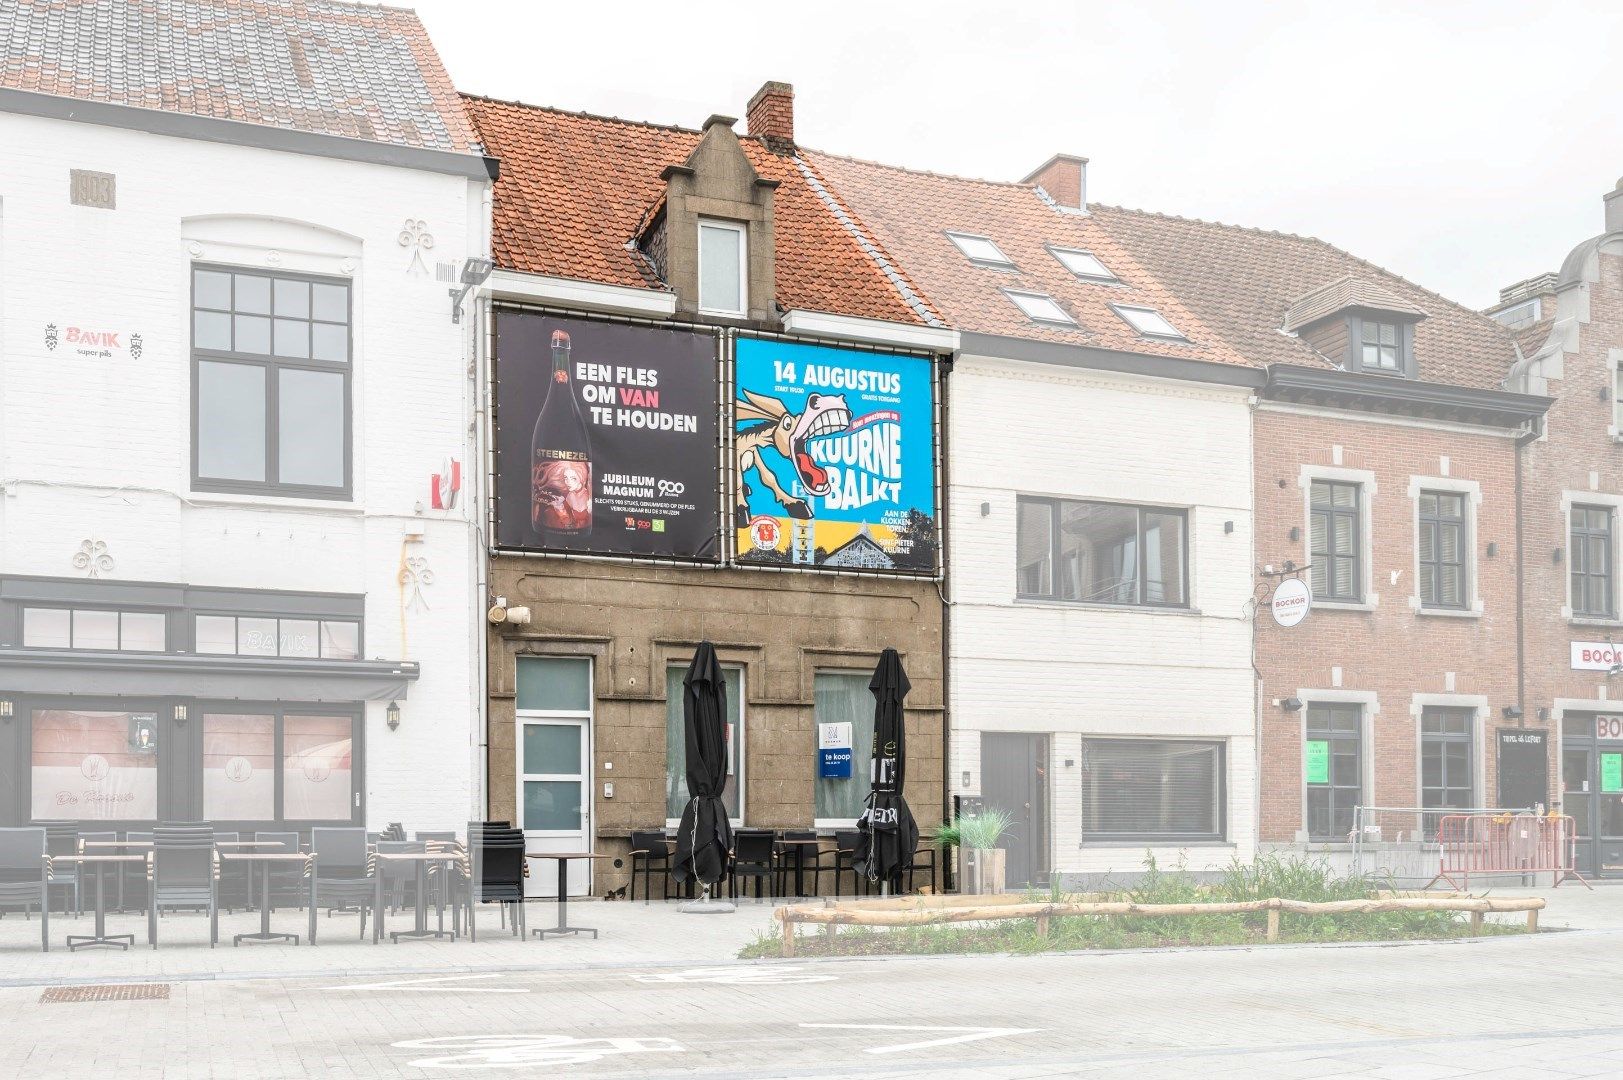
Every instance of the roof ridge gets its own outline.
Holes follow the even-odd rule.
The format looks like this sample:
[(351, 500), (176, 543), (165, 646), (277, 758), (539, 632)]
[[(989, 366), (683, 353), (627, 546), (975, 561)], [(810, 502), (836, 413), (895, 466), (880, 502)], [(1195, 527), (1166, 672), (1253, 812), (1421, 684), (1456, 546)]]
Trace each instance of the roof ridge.
[(1004, 181), (907, 167), (854, 156), (835, 153), (801, 145), (797, 148), (803, 152), (809, 152), (821, 156), (863, 165), (886, 169), (907, 174), (997, 187), (1030, 190), (1038, 186), (1017, 181)]
[[(703, 135), (702, 130), (677, 125), (638, 120), (580, 110), (571, 110), (557, 106), (543, 105), (511, 99), (505, 99), (458, 90), (458, 94), (462, 99), (549, 113), (556, 115), (618, 124), (629, 126), (697, 135)], [(751, 136), (738, 136), (742, 140)]]
[[(1509, 332), (1503, 325), (1481, 312), (1411, 280), (1403, 275), (1355, 254), (1331, 242), (1318, 237), (1166, 213), (1100, 203), (1089, 205), (1103, 211), (1137, 215), (1309, 243), (1321, 246), (1418, 291), (1450, 307), (1477, 317), (1495, 325), (1508, 336)], [(1354, 276), (1349, 273), (1343, 277)]]

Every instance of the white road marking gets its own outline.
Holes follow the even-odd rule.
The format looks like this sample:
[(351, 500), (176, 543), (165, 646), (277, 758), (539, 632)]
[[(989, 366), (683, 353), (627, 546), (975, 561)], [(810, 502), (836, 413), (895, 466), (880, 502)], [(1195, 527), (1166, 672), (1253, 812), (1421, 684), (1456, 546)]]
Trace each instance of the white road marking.
[(500, 973), (475, 974), (358, 984), (320, 987), (314, 989), (330, 991), (347, 991), (393, 989), (411, 991), (525, 994), (531, 991), (525, 988), (448, 986), (443, 984), (473, 980), (498, 979), (508, 977)]
[(931, 1032), (955, 1032), (962, 1033), (942, 1038), (888, 1046), (867, 1048), (866, 1052), (873, 1054), (895, 1053), (1021, 1034), (1034, 1033), (1042, 1029), (995, 1028), (979, 1027), (870, 1024), (816, 1024), (800, 1023), (801, 1028)]
[(652, 1052), (671, 1053), (685, 1052), (684, 1048), (670, 1038), (579, 1038), (563, 1035), (548, 1034), (524, 1036), (453, 1036), (402, 1041), (391, 1044), (394, 1048), (456, 1052), (411, 1061), (409, 1065), (419, 1068), (460, 1069), (509, 1068), (528, 1066), (556, 1066), (590, 1063), (615, 1055)]
[(784, 985), (836, 981), (836, 975), (812, 973), (804, 968), (786, 965), (767, 966), (700, 968), (674, 972), (633, 973), (629, 977), (642, 983), (708, 983), (728, 985)]

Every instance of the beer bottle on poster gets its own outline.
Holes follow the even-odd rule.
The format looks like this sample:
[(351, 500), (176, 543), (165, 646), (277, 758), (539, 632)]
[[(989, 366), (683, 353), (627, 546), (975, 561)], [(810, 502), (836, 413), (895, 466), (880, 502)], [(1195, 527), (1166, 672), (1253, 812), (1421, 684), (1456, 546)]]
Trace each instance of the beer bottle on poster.
[(589, 534), (593, 525), (593, 499), (591, 453), (588, 434), (571, 381), (570, 366), (571, 341), (567, 331), (556, 330), (551, 337), (552, 369), (547, 395), (538, 416), (532, 439), (532, 529), (544, 539), (574, 537)]

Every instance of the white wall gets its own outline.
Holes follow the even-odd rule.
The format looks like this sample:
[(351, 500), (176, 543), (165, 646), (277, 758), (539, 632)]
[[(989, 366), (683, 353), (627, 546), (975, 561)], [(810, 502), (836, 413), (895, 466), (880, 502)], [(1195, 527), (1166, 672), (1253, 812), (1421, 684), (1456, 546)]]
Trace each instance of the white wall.
[[(1226, 739), (1228, 845), (1156, 850), (1164, 866), (1184, 855), (1193, 870), (1251, 856), (1254, 850), (1255, 758), (1251, 651), (1252, 541), (1251, 421), (1246, 391), (972, 356), (961, 358), (950, 377), (950, 609), (953, 793), (980, 795), (980, 731), (1051, 732), (1049, 782), (1052, 868), (1060, 873), (1138, 870), (1146, 847), (1081, 846), (1081, 784), (1080, 753), (1082, 735), (1176, 736)], [(1190, 533), (1190, 611), (1161, 611), (1016, 600), (1016, 499), (1021, 494), (1186, 507)]]
[[(115, 565), (103, 578), (366, 594), (365, 657), (418, 660), (423, 676), (410, 690), (398, 733), (383, 726), (383, 702), (367, 706), (368, 821), (404, 820), (410, 829), (464, 824), (470, 807), (470, 737), (477, 715), (478, 632), (472, 621), (476, 559), (471, 498), (451, 513), (429, 510), (429, 479), (446, 457), (459, 457), (469, 478), (478, 471), (471, 441), (470, 321), (453, 326), (446, 283), (436, 280), (434, 263), (483, 252), (482, 183), (442, 174), (156, 136), (125, 130), (0, 113), (0, 482), (0, 574), (83, 576), (71, 561), (82, 540), (103, 540)], [(346, 275), (354, 279), (353, 501), (341, 502), (191, 492), (189, 326), (190, 264), (195, 260)], [(81, 358), (65, 341), (46, 349), (48, 323), (117, 331), (126, 347), (109, 358)], [(404, 538), (416, 533), (434, 581), (423, 589), (426, 610), (407, 611), (399, 576)], [(70, 168), (116, 174), (116, 210), (69, 205)], [(412, 251), (398, 242), (406, 219), (423, 221), (436, 246), (422, 253), (427, 274), (407, 274)], [(131, 333), (143, 337), (139, 360), (126, 348)]]

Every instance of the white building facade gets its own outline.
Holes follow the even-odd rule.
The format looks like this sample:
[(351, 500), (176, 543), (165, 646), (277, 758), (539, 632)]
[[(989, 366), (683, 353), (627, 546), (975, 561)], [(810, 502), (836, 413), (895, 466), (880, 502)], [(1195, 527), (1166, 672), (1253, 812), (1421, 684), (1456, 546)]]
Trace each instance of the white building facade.
[[(367, 110), (388, 120), (393, 97), (413, 98), (419, 129), (441, 121), (450, 134), (365, 138), (8, 88), (0, 95), (0, 464), (0, 825), (58, 818), (118, 832), (168, 820), (206, 820), (246, 830), (395, 822), (426, 829), (464, 824), (476, 804), (482, 594), (473, 461), (472, 319), (454, 322), (450, 291), (466, 258), (486, 252), (490, 170), (459, 115), (435, 108), (420, 71), (361, 86)], [(410, 14), (355, 9), (354, 19), (411, 20)]]
[(1252, 543), (1249, 389), (969, 354), (960, 358), (951, 377), (949, 551), (953, 793), (1016, 815), (1008, 856), (1009, 882), (1130, 877), (1152, 856), (1159, 865), (1210, 871), (1254, 855), (1256, 770), (1251, 654)]

